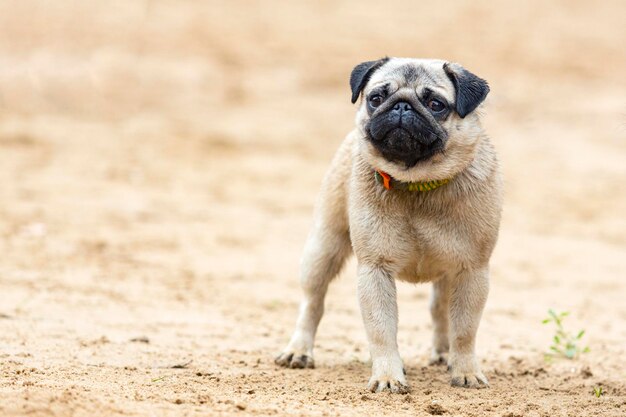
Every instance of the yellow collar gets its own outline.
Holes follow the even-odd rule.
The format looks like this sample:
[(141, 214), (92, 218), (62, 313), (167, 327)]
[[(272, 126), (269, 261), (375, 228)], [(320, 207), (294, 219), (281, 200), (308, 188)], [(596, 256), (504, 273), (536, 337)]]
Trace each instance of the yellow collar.
[(375, 177), (378, 183), (382, 184), (387, 190), (396, 189), (411, 191), (430, 191), (435, 189), (450, 182), (452, 179), (435, 180), (424, 182), (402, 182), (392, 178), (389, 174), (379, 170), (375, 170)]

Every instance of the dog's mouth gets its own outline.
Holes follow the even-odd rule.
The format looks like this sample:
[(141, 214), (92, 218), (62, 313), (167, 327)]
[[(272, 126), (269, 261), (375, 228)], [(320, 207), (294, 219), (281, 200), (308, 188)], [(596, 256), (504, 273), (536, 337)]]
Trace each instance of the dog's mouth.
[(378, 139), (370, 132), (369, 139), (374, 147), (383, 157), (391, 162), (402, 163), (408, 169), (413, 167), (430, 159), (434, 156), (444, 151), (445, 144), (443, 139), (430, 132), (423, 132), (416, 133), (402, 127), (395, 127), (386, 132), (382, 138)]

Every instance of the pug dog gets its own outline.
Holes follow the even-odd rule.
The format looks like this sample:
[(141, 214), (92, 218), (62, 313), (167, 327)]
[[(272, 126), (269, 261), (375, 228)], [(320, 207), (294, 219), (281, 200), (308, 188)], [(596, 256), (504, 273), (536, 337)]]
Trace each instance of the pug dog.
[(357, 257), (358, 298), (371, 354), (372, 374), (367, 387), (373, 392), (409, 392), (404, 365), (398, 351), (397, 336), (398, 314), (395, 279), (414, 283), (433, 282), (430, 310), (434, 328), (431, 364), (447, 363), (453, 386), (479, 388), (489, 386), (475, 355), (475, 338), (489, 289), (489, 261), (498, 236), (502, 201), (502, 180), (494, 147), (481, 126), (479, 107), (489, 92), (488, 83), (456, 63), (429, 59), (385, 58), (356, 65), (350, 77), (353, 104), (362, 96), (357, 112), (355, 128), (342, 143), (325, 177), (315, 211), (314, 224), (306, 243), (301, 264), (301, 284), (304, 294), (295, 330), (289, 343), (275, 361), (279, 365), (291, 368), (313, 368), (314, 337), (324, 310), (324, 299), (330, 282), (340, 271), (352, 251)]

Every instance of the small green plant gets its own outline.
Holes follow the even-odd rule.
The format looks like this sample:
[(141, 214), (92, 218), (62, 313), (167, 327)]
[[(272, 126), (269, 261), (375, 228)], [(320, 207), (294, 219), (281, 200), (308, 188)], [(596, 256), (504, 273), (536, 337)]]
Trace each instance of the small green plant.
[(563, 357), (569, 359), (576, 359), (580, 354), (589, 352), (589, 347), (587, 346), (583, 348), (580, 347), (581, 340), (585, 333), (585, 330), (581, 330), (575, 334), (565, 330), (563, 326), (563, 319), (569, 315), (569, 312), (556, 313), (554, 310), (550, 309), (548, 312), (549, 316), (541, 322), (544, 324), (554, 323), (556, 327), (552, 345), (550, 347), (550, 352), (545, 354), (545, 359), (550, 360), (556, 357)]
[(598, 387), (593, 387), (593, 393), (597, 398), (601, 398), (599, 397), (605, 394), (604, 393), (602, 386), (596, 386)]

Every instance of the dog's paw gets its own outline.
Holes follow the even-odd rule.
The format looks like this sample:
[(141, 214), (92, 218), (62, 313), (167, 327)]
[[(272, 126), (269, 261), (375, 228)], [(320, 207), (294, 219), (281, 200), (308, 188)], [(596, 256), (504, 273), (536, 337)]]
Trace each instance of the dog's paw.
[(287, 350), (279, 354), (275, 359), (275, 363), (283, 367), (295, 369), (314, 368), (314, 360), (312, 355), (310, 354)]
[(450, 368), (452, 376), (451, 381), (451, 385), (456, 387), (473, 388), (477, 388), (477, 389), (489, 387), (489, 384), (487, 379), (481, 371), (473, 355), (468, 355), (455, 358), (452, 358), (450, 362)]
[(447, 353), (445, 352), (438, 352), (434, 350), (432, 352), (428, 363), (432, 366), (447, 365), (448, 363), (447, 357)]
[(452, 376), (451, 383), (452, 386), (468, 388), (477, 388), (477, 389), (490, 387), (487, 378), (479, 371), (477, 371), (472, 373), (458, 374)]
[(368, 384), (368, 389), (372, 392), (378, 393), (387, 390), (393, 393), (406, 394), (410, 392), (410, 388), (406, 382), (392, 377), (386, 376), (382, 376), (384, 377), (376, 378), (372, 377)]
[(382, 359), (373, 362), (372, 372), (372, 376), (369, 381), (368, 388), (371, 392), (379, 392), (388, 391), (395, 393), (405, 394), (410, 392), (410, 388), (406, 381), (404, 368), (401, 360), (398, 358), (393, 360)]

